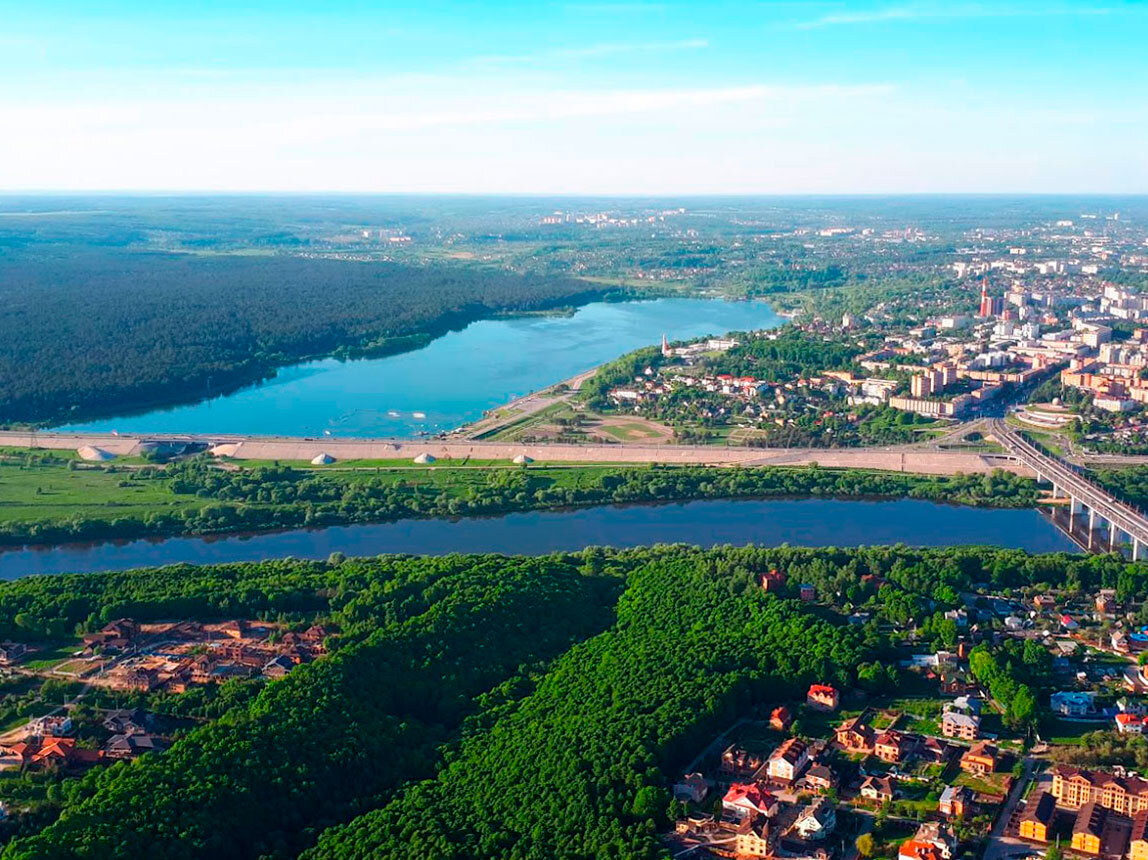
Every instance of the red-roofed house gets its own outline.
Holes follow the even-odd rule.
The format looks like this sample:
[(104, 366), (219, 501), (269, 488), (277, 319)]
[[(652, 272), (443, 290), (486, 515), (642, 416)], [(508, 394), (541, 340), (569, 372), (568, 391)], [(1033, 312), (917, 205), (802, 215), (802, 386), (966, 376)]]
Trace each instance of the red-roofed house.
[(898, 854), (898, 860), (942, 860), (942, 855), (939, 849), (933, 843), (911, 839), (901, 844)]
[(806, 702), (808, 706), (817, 710), (828, 711), (835, 711), (839, 705), (839, 693), (833, 686), (820, 684), (813, 684), (808, 689)]
[(1124, 734), (1143, 734), (1145, 730), (1145, 716), (1127, 713), (1117, 713), (1114, 718), (1117, 732)]
[(781, 706), (776, 708), (771, 712), (770, 721), (770, 727), (777, 731), (788, 731), (793, 722), (793, 715), (787, 706)]
[(778, 806), (776, 798), (768, 791), (761, 790), (756, 784), (733, 783), (722, 800), (723, 811), (740, 820), (759, 814), (771, 817), (776, 813)]

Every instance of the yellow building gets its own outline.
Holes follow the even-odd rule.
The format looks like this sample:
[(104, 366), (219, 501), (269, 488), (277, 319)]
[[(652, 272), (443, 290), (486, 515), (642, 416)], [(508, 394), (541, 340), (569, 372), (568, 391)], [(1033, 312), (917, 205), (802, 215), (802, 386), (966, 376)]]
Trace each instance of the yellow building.
[(1143, 810), (1135, 815), (1130, 836), (1129, 860), (1148, 860), (1148, 810)]
[(1019, 827), (1019, 834), (1021, 838), (1034, 841), (1045, 842), (1049, 841), (1049, 833), (1056, 807), (1055, 798), (1047, 792), (1041, 792), (1039, 796), (1032, 798), (1027, 802)]
[(1077, 815), (1073, 831), (1071, 846), (1073, 850), (1088, 854), (1099, 855), (1101, 851), (1101, 840), (1105, 822), (1107, 810), (1095, 803), (1091, 802), (1083, 805)]

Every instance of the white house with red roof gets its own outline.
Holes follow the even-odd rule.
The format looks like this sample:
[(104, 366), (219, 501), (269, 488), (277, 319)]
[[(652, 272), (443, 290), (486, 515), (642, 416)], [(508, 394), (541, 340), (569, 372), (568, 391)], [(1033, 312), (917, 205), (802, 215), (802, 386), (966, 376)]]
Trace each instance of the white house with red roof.
[(728, 814), (739, 820), (744, 820), (759, 814), (767, 817), (771, 817), (776, 814), (778, 807), (777, 799), (768, 790), (763, 790), (753, 783), (733, 783), (722, 800), (723, 812)]
[(1116, 729), (1120, 734), (1143, 734), (1145, 731), (1145, 717), (1141, 715), (1129, 713), (1117, 713), (1114, 718)]

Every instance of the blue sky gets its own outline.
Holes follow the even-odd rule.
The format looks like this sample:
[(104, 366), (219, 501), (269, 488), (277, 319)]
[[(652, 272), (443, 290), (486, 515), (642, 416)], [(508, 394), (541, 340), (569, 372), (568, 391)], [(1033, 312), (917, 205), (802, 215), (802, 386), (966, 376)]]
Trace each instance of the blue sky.
[(20, 2), (0, 0), (0, 189), (88, 189), (608, 193), (1148, 192), (1148, 2), (671, 2), (324, 2)]

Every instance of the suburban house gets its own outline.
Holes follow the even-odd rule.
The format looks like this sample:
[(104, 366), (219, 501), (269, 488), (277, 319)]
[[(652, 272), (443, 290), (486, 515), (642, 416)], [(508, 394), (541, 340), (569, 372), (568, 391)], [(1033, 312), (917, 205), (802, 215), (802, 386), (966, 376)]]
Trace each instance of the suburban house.
[(47, 715), (31, 719), (26, 727), (26, 735), (39, 737), (50, 736), (64, 736), (70, 734), (73, 729), (73, 723), (71, 717), (66, 715)]
[(807, 840), (823, 840), (834, 832), (836, 825), (836, 816), (834, 804), (826, 798), (817, 798), (801, 811), (793, 826), (794, 831)]
[(860, 789), (860, 796), (881, 803), (892, 801), (895, 795), (895, 784), (892, 778), (885, 776), (868, 776), (863, 782)]
[(1114, 589), (1101, 589), (1095, 599), (1095, 607), (1097, 612), (1103, 614), (1111, 614), (1115, 612), (1117, 608), (1116, 593)]
[(770, 756), (768, 764), (768, 773), (770, 778), (781, 782), (792, 783), (799, 777), (809, 761), (808, 749), (805, 743), (798, 738), (792, 737), (783, 742)]
[(835, 787), (837, 783), (837, 777), (833, 770), (826, 765), (817, 764), (810, 767), (806, 773), (804, 778), (806, 786), (813, 791), (822, 792), (826, 792)]
[(156, 752), (161, 751), (167, 747), (159, 739), (152, 735), (143, 733), (116, 734), (106, 742), (104, 749), (105, 756), (114, 759), (128, 759), (137, 757), (147, 752)]
[(793, 722), (793, 715), (789, 708), (783, 705), (773, 709), (770, 716), (770, 726), (773, 730), (778, 731), (787, 732), (790, 728)]
[(771, 793), (761, 789), (755, 784), (733, 783), (722, 799), (723, 813), (727, 814), (740, 821), (758, 815), (769, 817), (775, 814), (777, 810), (777, 801)]
[(1033, 602), (1034, 607), (1039, 611), (1051, 611), (1055, 609), (1057, 604), (1056, 600), (1053, 596), (1046, 594), (1042, 594), (1034, 597)]
[(980, 716), (953, 710), (946, 710), (942, 716), (941, 726), (943, 736), (950, 738), (956, 738), (971, 741), (976, 739), (980, 732)]
[(930, 843), (911, 839), (901, 844), (898, 853), (898, 860), (943, 860), (938, 848)]
[(823, 711), (835, 711), (839, 705), (839, 692), (832, 686), (820, 684), (813, 684), (808, 688), (806, 702), (809, 707)]
[(1056, 800), (1049, 792), (1042, 792), (1036, 797), (1028, 800), (1020, 820), (1019, 831), (1020, 838), (1043, 842), (1049, 841), (1049, 834), (1056, 808)]
[(1145, 730), (1145, 717), (1139, 714), (1125, 713), (1117, 713), (1114, 717), (1115, 727), (1117, 732), (1123, 734), (1143, 734)]
[(155, 669), (136, 668), (115, 676), (115, 680), (110, 686), (114, 689), (144, 692), (148, 692), (160, 685), (158, 673)]
[(26, 645), (22, 643), (15, 643), (10, 641), (6, 641), (0, 644), (0, 664), (7, 665), (17, 661), (22, 658), (27, 654), (28, 650)]
[(932, 845), (944, 860), (948, 860), (952, 857), (956, 842), (955, 838), (951, 830), (943, 822), (928, 821), (919, 825), (917, 830), (913, 837), (915, 841)]
[(769, 857), (773, 855), (773, 848), (769, 821), (757, 823), (748, 819), (743, 821), (736, 831), (734, 846), (735, 854), (739, 857)]
[(132, 732), (141, 732), (146, 731), (147, 715), (140, 707), (131, 709), (117, 709), (106, 712), (102, 725), (108, 731), (114, 734), (120, 734)]
[(1107, 810), (1095, 803), (1090, 802), (1081, 807), (1076, 817), (1072, 833), (1071, 846), (1073, 850), (1088, 854), (1099, 855), (1101, 850), (1101, 843), (1103, 831), (1107, 815)]
[(961, 769), (978, 776), (983, 776), (995, 772), (999, 757), (997, 749), (992, 745), (984, 741), (980, 741), (963, 754), (960, 761)]
[(936, 764), (944, 764), (948, 762), (957, 747), (942, 740), (930, 736), (925, 738), (917, 745), (916, 754), (919, 759), (927, 763)]
[(938, 809), (942, 814), (951, 817), (962, 818), (971, 810), (972, 793), (967, 787), (948, 785), (942, 792), (938, 802)]
[(90, 652), (99, 649), (108, 651), (117, 650), (123, 650), (129, 648), (132, 638), (139, 634), (139, 625), (131, 619), (124, 618), (109, 623), (96, 633), (84, 635), (81, 640), (86, 650)]
[(835, 731), (835, 738), (838, 745), (848, 752), (856, 752), (867, 753), (872, 750), (875, 737), (875, 731), (859, 717), (853, 717), (843, 722)]
[(760, 575), (760, 585), (763, 590), (767, 591), (776, 591), (781, 589), (786, 585), (787, 577), (785, 573), (775, 568)]
[(102, 756), (101, 752), (84, 748), (77, 748), (75, 739), (70, 737), (32, 736), (21, 742), (0, 746), (0, 763), (5, 767), (26, 767), (32, 769), (56, 768), (61, 770), (96, 763)]
[(734, 744), (723, 751), (721, 762), (719, 766), (719, 773), (726, 776), (754, 778), (766, 765), (766, 760), (762, 755), (750, 752), (743, 747)]
[(909, 741), (901, 731), (890, 729), (881, 733), (874, 741), (874, 754), (881, 760), (887, 763), (894, 764), (900, 762), (909, 747)]
[(280, 679), (286, 676), (297, 664), (287, 656), (280, 655), (273, 658), (264, 665), (262, 669), (262, 675), (270, 679)]
[(704, 799), (709, 790), (710, 786), (708, 782), (700, 772), (694, 772), (683, 776), (681, 780), (672, 786), (672, 793), (675, 798), (683, 802), (701, 803)]
[(1061, 691), (1050, 695), (1050, 707), (1056, 713), (1062, 716), (1076, 717), (1089, 715), (1095, 712), (1095, 705), (1092, 693), (1073, 691)]

